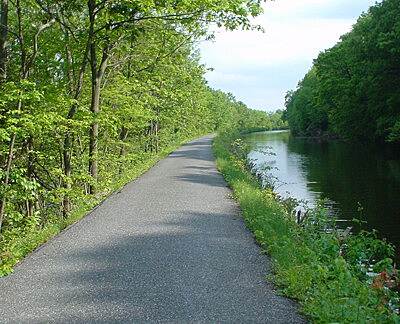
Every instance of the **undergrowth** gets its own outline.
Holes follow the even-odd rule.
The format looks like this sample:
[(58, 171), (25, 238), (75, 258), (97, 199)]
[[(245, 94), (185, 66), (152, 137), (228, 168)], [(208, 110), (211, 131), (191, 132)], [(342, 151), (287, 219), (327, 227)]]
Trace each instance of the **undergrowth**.
[(286, 296), (297, 299), (301, 305), (301, 310), (315, 323), (400, 323), (398, 311), (399, 299), (399, 283), (397, 271), (393, 266), (392, 258), (394, 253), (393, 246), (377, 238), (375, 233), (364, 232), (346, 237), (341, 237), (340, 232), (335, 230), (329, 232), (325, 230), (330, 219), (322, 206), (313, 209), (301, 226), (296, 223), (289, 207), (270, 189), (264, 189), (250, 171), (246, 159), (248, 150), (241, 140), (238, 131), (221, 132), (216, 138), (213, 145), (218, 167), (233, 190), (236, 198), (240, 204), (245, 222), (262, 248), (272, 258), (274, 266), (274, 280)]
[(136, 162), (133, 162), (130, 169), (125, 171), (123, 175), (117, 180), (109, 181), (107, 186), (96, 196), (86, 196), (81, 199), (77, 199), (73, 210), (67, 218), (62, 218), (55, 214), (51, 214), (46, 217), (46, 222), (39, 225), (35, 223), (30, 226), (19, 227), (15, 226), (9, 230), (5, 230), (0, 237), (0, 277), (5, 276), (13, 272), (14, 266), (30, 253), (49, 240), (57, 235), (66, 228), (86, 216), (92, 210), (113, 193), (121, 188), (129, 182), (135, 179), (148, 170), (161, 159), (188, 140), (164, 148), (161, 152), (148, 154), (139, 158)]

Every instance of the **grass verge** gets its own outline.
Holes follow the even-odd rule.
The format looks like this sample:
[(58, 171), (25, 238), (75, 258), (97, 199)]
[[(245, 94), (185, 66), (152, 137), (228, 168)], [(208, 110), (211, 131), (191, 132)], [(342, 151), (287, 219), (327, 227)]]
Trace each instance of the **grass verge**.
[(114, 192), (119, 190), (128, 183), (136, 179), (147, 171), (159, 161), (189, 140), (183, 141), (165, 148), (160, 153), (149, 155), (139, 160), (131, 169), (126, 171), (124, 175), (116, 181), (109, 183), (108, 187), (96, 196), (86, 196), (75, 203), (75, 206), (71, 214), (66, 218), (55, 216), (49, 217), (47, 221), (40, 226), (36, 226), (13, 229), (2, 236), (0, 243), (0, 277), (10, 274), (15, 266), (29, 254), (42, 245), (60, 233), (65, 229), (83, 218), (106, 199)]
[(399, 284), (397, 272), (392, 263), (393, 247), (389, 244), (376, 238), (374, 233), (363, 232), (343, 238), (338, 231), (334, 230), (328, 233), (326, 229), (330, 220), (322, 206), (312, 210), (304, 223), (300, 226), (296, 223), (291, 215), (289, 206), (270, 189), (262, 189), (256, 179), (248, 169), (246, 158), (247, 150), (241, 141), (239, 131), (220, 132), (214, 141), (213, 147), (217, 160), (217, 166), (233, 190), (235, 197), (240, 204), (245, 222), (262, 248), (272, 258), (274, 266), (274, 280), (286, 296), (297, 299), (301, 305), (302, 311), (315, 323), (400, 323), (398, 311), (399, 296), (398, 292)]

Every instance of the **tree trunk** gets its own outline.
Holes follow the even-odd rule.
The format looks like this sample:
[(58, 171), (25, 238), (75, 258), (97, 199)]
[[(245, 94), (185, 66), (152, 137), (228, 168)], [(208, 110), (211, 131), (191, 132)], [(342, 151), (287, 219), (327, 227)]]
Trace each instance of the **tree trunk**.
[(158, 137), (159, 125), (157, 120), (155, 123), (155, 147), (156, 153), (159, 153), (159, 135)]
[[(8, 57), (7, 52), (8, 25), (8, 0), (2, 0), (1, 6), (0, 29), (0, 83), (5, 82), (7, 78), (7, 61)], [(9, 178), (13, 156), (13, 152), (15, 141), (16, 136), (14, 132), (10, 141), (9, 150), (8, 156), (6, 160), (5, 171), (5, 177), (3, 181), (3, 186), (8, 186)], [(1, 231), (2, 225), (4, 217), (6, 199), (5, 195), (0, 198), (0, 233)]]
[[(67, 45), (66, 48), (66, 53), (67, 69), (66, 73), (68, 77), (70, 96), (77, 100), (80, 98), (82, 91), (85, 73), (88, 61), (87, 56), (89, 52), (89, 38), (88, 40), (85, 53), (82, 60), (79, 72), (75, 80), (73, 68), (73, 56), (69, 46), (69, 33), (67, 30), (63, 29)], [(64, 142), (62, 154), (62, 165), (64, 172), (64, 177), (63, 186), (65, 190), (62, 207), (63, 209), (63, 217), (66, 218), (71, 210), (71, 202), (68, 194), (71, 188), (71, 181), (70, 179), (72, 171), (71, 157), (72, 143), (72, 137), (70, 131), (66, 130), (64, 137)], [(66, 119), (73, 119), (77, 111), (78, 106), (75, 102), (70, 108)]]
[(65, 180), (64, 178), (63, 184), (65, 191), (63, 199), (63, 217), (66, 218), (71, 210), (71, 205), (70, 200), (68, 195), (71, 188), (70, 178), (71, 174), (71, 157), (70, 153), (71, 147), (71, 136), (67, 130), (67, 133), (65, 134), (63, 152), (63, 164), (64, 174)]
[[(64, 173), (64, 179), (62, 182), (63, 187), (65, 191), (63, 197), (62, 210), (63, 218), (66, 218), (71, 210), (71, 204), (69, 196), (69, 192), (71, 188), (71, 184), (70, 180), (72, 168), (71, 165), (71, 148), (72, 144), (71, 135), (69, 130), (66, 130), (64, 137), (64, 141), (62, 151), (62, 165)], [(80, 94), (80, 83), (76, 84), (77, 89), (74, 92), (75, 82), (74, 83), (75, 78), (73, 68), (73, 59), (71, 50), (69, 45), (70, 41), (69, 32), (61, 24), (63, 30), (66, 43), (66, 70), (67, 68), (66, 74), (68, 79), (69, 91), (70, 97), (75, 92), (74, 100), (78, 98)], [(67, 117), (68, 119), (72, 119), (77, 109), (77, 105), (75, 102), (70, 108)], [(86, 60), (84, 57), (83, 64), (85, 64)], [(82, 68), (81, 71), (82, 74)]]
[(90, 141), (89, 146), (89, 172), (95, 183), (90, 185), (90, 193), (95, 195), (96, 191), (96, 183), (98, 179), (98, 157), (97, 159), (98, 151), (98, 143), (99, 125), (97, 120), (97, 116), (100, 110), (100, 99), (101, 83), (100, 79), (96, 76), (92, 82), (92, 87), (91, 110), (92, 114), (95, 119), (91, 125), (90, 129), (89, 138)]
[[(34, 166), (35, 160), (33, 152), (34, 146), (33, 139), (31, 135), (28, 139), (27, 146), (28, 161), (27, 166), (27, 176), (30, 182), (31, 180), (32, 182), (34, 175)], [(34, 203), (31, 199), (27, 199), (27, 217), (29, 217), (33, 216), (34, 210)]]
[(96, 194), (96, 184), (98, 180), (98, 144), (99, 126), (97, 118), (100, 111), (100, 105), (101, 85), (108, 63), (109, 53), (112, 47), (112, 46), (107, 39), (103, 44), (102, 55), (100, 65), (97, 61), (97, 47), (95, 30), (96, 10), (96, 0), (89, 0), (88, 5), (90, 21), (89, 32), (89, 45), (91, 73), (91, 111), (94, 120), (91, 125), (89, 135), (89, 174), (91, 175), (93, 182), (90, 186), (89, 190), (90, 194)]
[[(102, 68), (98, 69), (97, 54), (97, 47), (94, 30), (96, 17), (96, 4), (95, 0), (89, 0), (88, 5), (90, 21), (89, 32), (89, 48), (90, 56), (91, 78), (91, 109), (93, 120), (89, 133), (89, 174), (91, 175), (93, 183), (89, 186), (89, 194), (96, 194), (96, 183), (98, 179), (98, 143), (99, 125), (97, 119), (100, 108), (100, 101), (101, 83), (103, 75)], [(106, 64), (104, 61), (104, 56), (105, 52), (103, 50), (103, 57), (101, 65)]]
[(120, 163), (119, 170), (119, 174), (122, 174), (123, 172), (123, 167), (122, 160), (125, 154), (125, 147), (124, 142), (126, 139), (128, 135), (128, 130), (123, 125), (120, 131), (119, 138), (122, 143), (121, 144), (120, 151), (119, 155), (121, 160)]
[[(21, 79), (24, 79), (26, 75), (25, 70), (26, 59), (26, 55), (22, 30), (21, 23), (22, 18), (21, 12), (20, 1), (17, 0), (16, 4), (17, 4), (18, 29), (19, 37), (19, 43), (21, 51)], [(11, 139), (9, 145), (9, 150), (6, 162), (5, 173), (5, 177), (3, 181), (3, 184), (6, 188), (9, 184), (9, 179), (11, 171), (11, 168), (14, 157), (14, 149), (16, 138), (15, 132), (11, 135)], [(4, 28), (6, 29), (5, 34), (7, 34), (8, 27), (7, 25), (4, 25), (3, 19), (6, 20), (8, 19), (8, 1), (2, 0), (2, 13), (1, 20), (2, 26), (2, 35), (3, 37)], [(3, 222), (6, 202), (6, 197), (2, 196), (0, 203), (0, 231)], [(2, 71), (3, 77), (7, 77), (7, 73), (6, 62), (7, 61), (6, 44), (7, 35), (2, 46), (3, 46), (4, 56), (3, 55), (4, 62), (1, 63), (5, 65), (4, 66)], [(19, 99), (17, 109), (19, 112), (22, 108), (22, 101), (23, 100)], [(7, 10), (3, 13), (3, 9)]]
[(8, 0), (2, 0), (1, 6), (0, 29), (0, 82), (4, 82), (7, 78), (7, 61), (8, 57), (7, 52), (8, 25)]
[[(9, 150), (5, 170), (5, 177), (3, 181), (3, 186), (7, 187), (9, 183), (9, 178), (11, 170), (11, 164), (12, 166), (14, 147), (16, 138), (16, 134), (14, 133), (10, 141)], [(6, 202), (6, 198), (7, 197), (3, 196), (0, 201), (0, 233), (1, 231), (2, 225), (4, 217), (5, 208)]]

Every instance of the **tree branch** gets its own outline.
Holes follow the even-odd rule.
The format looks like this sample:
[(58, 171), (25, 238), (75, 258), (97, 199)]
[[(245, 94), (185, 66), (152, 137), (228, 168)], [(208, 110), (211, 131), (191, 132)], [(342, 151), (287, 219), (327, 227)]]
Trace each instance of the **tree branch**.
[(180, 21), (184, 20), (188, 20), (194, 17), (194, 16), (203, 12), (203, 10), (199, 10), (191, 13), (173, 14), (157, 16), (132, 17), (129, 19), (124, 20), (116, 22), (106, 24), (99, 28), (94, 31), (95, 34), (105, 29), (109, 29), (111, 30), (123, 27), (127, 24), (148, 20), (169, 20), (173, 21), (180, 20)]
[(44, 24), (39, 27), (34, 37), (33, 46), (33, 52), (29, 60), (28, 61), (26, 68), (26, 70), (29, 70), (33, 64), (37, 56), (38, 52), (38, 40), (41, 33), (45, 30), (52, 26), (55, 22), (56, 21), (55, 18), (52, 18), (51, 20)]

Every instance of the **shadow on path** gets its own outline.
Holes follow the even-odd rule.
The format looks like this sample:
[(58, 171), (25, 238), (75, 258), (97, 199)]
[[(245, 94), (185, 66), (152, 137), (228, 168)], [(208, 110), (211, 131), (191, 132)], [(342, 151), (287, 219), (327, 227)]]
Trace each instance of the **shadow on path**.
[[(50, 321), (57, 322), (72, 322), (78, 320), (82, 322), (101, 321), (122, 321), (139, 322), (148, 321), (152, 322), (171, 321), (177, 323), (200, 322), (257, 322), (288, 323), (292, 321), (286, 315), (294, 310), (294, 303), (276, 295), (271, 286), (263, 282), (264, 268), (259, 266), (265, 257), (248, 249), (248, 238), (231, 227), (224, 229), (223, 224), (232, 223), (232, 216), (225, 214), (203, 214), (195, 212), (176, 214), (176, 219), (165, 223), (150, 223), (143, 229), (146, 234), (130, 235), (119, 237), (106, 242), (100, 242), (97, 247), (88, 249), (80, 248), (62, 255), (56, 263), (68, 261), (69, 266), (62, 270), (58, 268), (44, 273), (42, 279), (46, 284), (46, 290), (32, 291), (27, 287), (24, 293), (20, 292), (20, 301), (30, 298), (38, 314), (30, 319), (34, 322), (49, 321), (41, 315), (47, 310), (42, 308), (42, 301), (47, 301), (50, 297), (58, 294), (52, 305), (56, 311)], [(63, 291), (56, 293), (61, 280), (63, 284)], [(258, 273), (258, 278), (255, 283), (254, 273)], [(249, 267), (253, 267), (255, 271), (248, 272)]]

